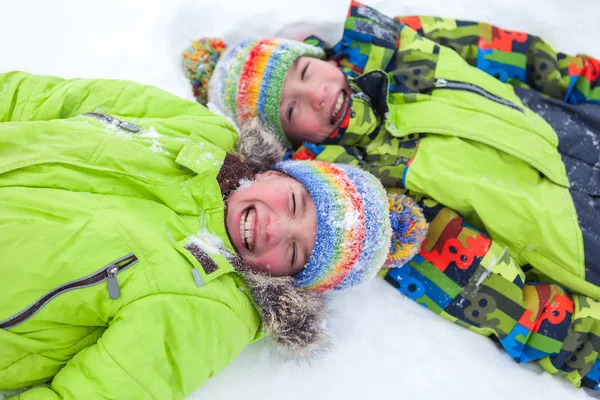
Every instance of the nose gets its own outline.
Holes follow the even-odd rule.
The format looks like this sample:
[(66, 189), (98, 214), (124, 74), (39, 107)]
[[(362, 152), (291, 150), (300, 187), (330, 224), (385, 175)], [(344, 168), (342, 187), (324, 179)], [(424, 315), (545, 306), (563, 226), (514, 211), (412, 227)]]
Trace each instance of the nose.
[(267, 244), (271, 245), (275, 245), (287, 234), (286, 231), (285, 221), (282, 221), (280, 217), (276, 215), (271, 215), (268, 219), (267, 223), (265, 227), (265, 231), (267, 238)]
[(315, 86), (307, 88), (306, 95), (307, 100), (312, 108), (317, 111), (324, 107), (324, 87)]
[(265, 228), (265, 232), (267, 235), (267, 243), (272, 246), (277, 244), (285, 238), (298, 237), (303, 233), (302, 226), (295, 220), (287, 220), (274, 215), (272, 215), (269, 219), (268, 223)]

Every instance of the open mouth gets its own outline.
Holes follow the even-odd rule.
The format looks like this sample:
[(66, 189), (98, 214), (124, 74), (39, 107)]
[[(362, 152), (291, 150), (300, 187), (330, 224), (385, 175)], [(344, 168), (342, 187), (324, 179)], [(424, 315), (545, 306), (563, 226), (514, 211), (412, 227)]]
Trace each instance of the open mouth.
[(338, 125), (344, 117), (345, 113), (348, 103), (348, 94), (342, 90), (338, 96), (333, 106), (331, 114), (330, 123), (333, 125)]
[(253, 207), (248, 207), (243, 213), (240, 219), (240, 237), (245, 248), (251, 251), (254, 249), (255, 241), (256, 209)]

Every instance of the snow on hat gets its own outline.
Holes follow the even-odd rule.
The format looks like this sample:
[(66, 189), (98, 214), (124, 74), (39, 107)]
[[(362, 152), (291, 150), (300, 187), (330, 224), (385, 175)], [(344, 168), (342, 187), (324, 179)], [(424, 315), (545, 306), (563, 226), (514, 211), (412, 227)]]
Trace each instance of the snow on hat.
[[(392, 231), (390, 212), (387, 195), (379, 180), (369, 173), (355, 166), (314, 161), (284, 161), (275, 165), (274, 169), (282, 172), (301, 182), (307, 189), (314, 201), (317, 215), (317, 228), (315, 246), (305, 269), (294, 277), (295, 285), (300, 288), (309, 289), (321, 292), (348, 288), (373, 277), (384, 264), (391, 246), (396, 244), (397, 239), (392, 243), (392, 236), (401, 238), (416, 224), (409, 222), (404, 225), (396, 223), (397, 232)], [(410, 258), (417, 252), (424, 235), (412, 240), (404, 241), (405, 255)], [(413, 214), (423, 218), (419, 211)], [(406, 205), (404, 209), (409, 210), (411, 205)], [(399, 262), (394, 265), (401, 266)]]
[(385, 263), (385, 268), (391, 268), (402, 267), (416, 255), (420, 249), (420, 245), (424, 241), (428, 229), (428, 225), (420, 209), (412, 198), (399, 194), (388, 194), (388, 202), (390, 213), (390, 220), (393, 232), (390, 250)]
[(284, 134), (279, 115), (281, 95), (286, 75), (293, 62), (301, 56), (306, 56), (324, 59), (325, 53), (321, 48), (292, 40), (273, 37), (271, 38), (248, 39), (230, 47), (225, 51), (225, 44), (220, 39), (204, 38), (192, 42), (191, 46), (182, 53), (186, 75), (192, 84), (196, 98), (201, 104), (206, 104), (207, 100), (241, 127), (257, 116), (262, 124), (273, 127), (284, 144), (291, 145)]

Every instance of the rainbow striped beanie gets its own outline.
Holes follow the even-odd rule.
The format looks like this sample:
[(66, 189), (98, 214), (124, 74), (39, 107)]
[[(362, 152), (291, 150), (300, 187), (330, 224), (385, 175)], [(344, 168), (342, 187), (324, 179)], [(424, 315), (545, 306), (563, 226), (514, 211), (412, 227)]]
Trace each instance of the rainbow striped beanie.
[(279, 115), (282, 88), (289, 68), (296, 59), (302, 56), (307, 56), (323, 59), (326, 55), (321, 48), (292, 40), (273, 37), (271, 38), (247, 39), (225, 50), (225, 45), (220, 39), (204, 38), (192, 42), (191, 46), (182, 53), (185, 72), (194, 89), (194, 94), (199, 102), (205, 105), (207, 101), (215, 106), (226, 116), (230, 118), (240, 127), (258, 116), (261, 123), (274, 129), (286, 146), (291, 145), (284, 134)]
[(294, 277), (296, 287), (323, 292), (333, 289), (343, 289), (351, 287), (374, 276), (386, 260), (390, 247), (392, 234), (386, 193), (380, 182), (372, 175), (352, 165), (334, 164), (318, 161), (284, 161), (275, 165), (274, 169), (282, 172), (301, 182), (307, 189), (314, 201), (317, 215), (317, 227), (315, 247), (304, 270)]

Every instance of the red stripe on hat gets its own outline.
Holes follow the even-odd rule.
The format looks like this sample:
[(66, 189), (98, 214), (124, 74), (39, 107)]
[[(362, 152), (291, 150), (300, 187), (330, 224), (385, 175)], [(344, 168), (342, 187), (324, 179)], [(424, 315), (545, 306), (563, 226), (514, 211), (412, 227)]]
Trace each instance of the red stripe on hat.
[(274, 39), (266, 38), (258, 41), (251, 50), (244, 64), (240, 77), (238, 89), (237, 107), (238, 121), (242, 124), (257, 116), (257, 105), (260, 87), (264, 76), (264, 70), (269, 60), (275, 43)]

